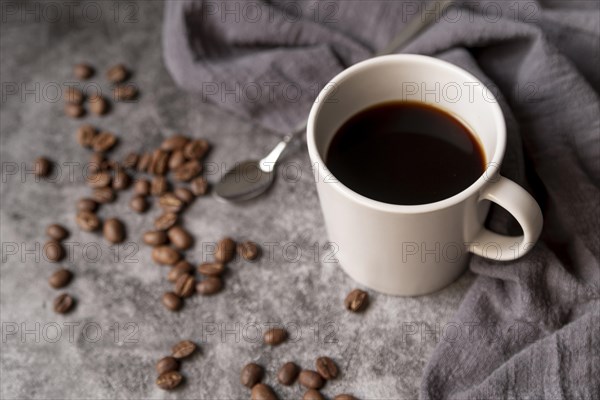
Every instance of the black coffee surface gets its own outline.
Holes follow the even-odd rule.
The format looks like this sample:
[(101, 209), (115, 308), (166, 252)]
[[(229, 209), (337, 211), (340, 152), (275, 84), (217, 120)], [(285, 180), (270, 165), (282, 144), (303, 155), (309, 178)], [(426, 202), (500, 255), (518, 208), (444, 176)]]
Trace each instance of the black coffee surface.
[(376, 105), (362, 111), (350, 118), (335, 134), (327, 152), (326, 165), (339, 181), (356, 192), (374, 200), (397, 205), (415, 205), (436, 202), (457, 194), (475, 182), (485, 170), (485, 156), (481, 146), (470, 130), (454, 117), (441, 109), (422, 103), (394, 101)]

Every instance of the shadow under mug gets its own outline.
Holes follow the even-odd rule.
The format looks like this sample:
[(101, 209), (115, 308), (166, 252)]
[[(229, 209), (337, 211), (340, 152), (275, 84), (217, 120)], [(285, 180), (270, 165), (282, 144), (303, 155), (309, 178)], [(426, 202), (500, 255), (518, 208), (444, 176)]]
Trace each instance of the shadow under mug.
[[(314, 168), (318, 194), (329, 238), (338, 248), (337, 257), (343, 269), (358, 283), (383, 293), (408, 296), (422, 295), (436, 291), (453, 282), (466, 268), (470, 253), (497, 260), (513, 260), (527, 253), (539, 238), (543, 222), (542, 213), (537, 203), (523, 188), (499, 174), (506, 143), (505, 121), (495, 97), (477, 78), (453, 64), (426, 56), (403, 54), (378, 57), (357, 64), (341, 72), (321, 91), (310, 112), (307, 130), (307, 141), (310, 158)], [(331, 140), (340, 127), (353, 115), (373, 105), (394, 100), (417, 101), (432, 104), (454, 115), (475, 133), (484, 150), (487, 166), (482, 176), (469, 187), (456, 195), (434, 203), (410, 206), (389, 204), (373, 200), (351, 190), (330, 173), (324, 161)], [(483, 225), (491, 202), (497, 203), (511, 213), (522, 227), (523, 235), (517, 237), (505, 236), (486, 229)]]

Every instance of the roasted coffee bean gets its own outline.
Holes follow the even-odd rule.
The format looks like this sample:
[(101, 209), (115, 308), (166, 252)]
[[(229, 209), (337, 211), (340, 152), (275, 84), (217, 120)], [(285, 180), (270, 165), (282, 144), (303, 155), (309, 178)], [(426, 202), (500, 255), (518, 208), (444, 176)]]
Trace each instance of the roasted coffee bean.
[(189, 160), (201, 160), (207, 153), (209, 149), (209, 144), (206, 140), (200, 139), (196, 139), (198, 140), (193, 140), (187, 144), (184, 148), (184, 153), (185, 157)]
[(227, 263), (233, 259), (236, 246), (235, 242), (230, 237), (226, 237), (221, 239), (217, 245), (217, 248), (215, 254), (215, 258), (218, 262)]
[(137, 170), (140, 172), (148, 172), (148, 170), (152, 161), (152, 154), (150, 153), (145, 153), (141, 155), (139, 161), (138, 159)]
[(309, 389), (318, 389), (322, 388), (325, 382), (321, 376), (317, 372), (310, 370), (304, 370), (300, 372), (298, 380), (301, 385)]
[(68, 269), (62, 268), (55, 271), (50, 277), (48, 281), (50, 286), (56, 289), (62, 288), (68, 285), (72, 278), (72, 273)]
[(296, 380), (300, 371), (299, 367), (295, 363), (291, 362), (287, 362), (280, 368), (277, 374), (277, 378), (280, 384), (287, 386), (292, 385)]
[(240, 243), (237, 247), (238, 254), (243, 258), (248, 261), (254, 260), (258, 257), (259, 253), (259, 249), (256, 243), (249, 241), (245, 241), (247, 242)]
[(68, 237), (69, 236), (69, 232), (66, 228), (61, 225), (57, 224), (52, 224), (47, 227), (46, 232), (47, 236), (57, 241), (61, 241)]
[(182, 275), (191, 273), (193, 269), (192, 265), (188, 262), (184, 260), (182, 260), (177, 263), (169, 272), (167, 276), (167, 280), (171, 282), (175, 283), (180, 276)]
[(169, 356), (166, 356), (161, 359), (156, 363), (156, 367), (155, 367), (158, 375), (162, 375), (164, 373), (171, 371), (178, 371), (180, 368), (180, 364), (178, 360), (173, 357)]
[(243, 385), (249, 388), (251, 388), (255, 385), (261, 381), (264, 375), (264, 368), (256, 363), (249, 363), (242, 369), (241, 374), (240, 380)]
[(107, 70), (106, 74), (106, 78), (112, 83), (117, 84), (115, 83), (120, 83), (126, 80), (129, 76), (129, 72), (125, 65), (121, 64), (117, 64)]
[(113, 148), (117, 142), (117, 138), (112, 132), (103, 131), (96, 135), (93, 141), (92, 146), (94, 151), (102, 153), (106, 152)]
[(156, 379), (156, 385), (160, 388), (164, 390), (172, 390), (179, 386), (183, 380), (183, 376), (179, 372), (175, 371), (170, 371), (162, 374)]
[(325, 400), (325, 397), (318, 391), (314, 389), (308, 389), (303, 396), (302, 400)]
[(277, 397), (273, 391), (270, 387), (264, 384), (258, 383), (252, 388), (251, 395), (251, 400), (277, 400)]
[(274, 346), (283, 343), (287, 339), (288, 335), (287, 331), (282, 328), (270, 328), (264, 333), (263, 338), (265, 344)]
[(150, 195), (151, 191), (151, 186), (150, 182), (146, 179), (139, 179), (135, 182), (134, 187), (134, 189), (135, 193), (141, 195), (145, 196)]
[(46, 242), (43, 248), (45, 256), (49, 261), (53, 262), (57, 262), (63, 259), (65, 255), (65, 251), (63, 247), (60, 242), (54, 240), (50, 240)]
[(109, 103), (105, 98), (97, 94), (89, 98), (89, 108), (91, 112), (97, 115), (101, 116), (106, 114), (109, 110)]
[(148, 203), (146, 197), (142, 195), (134, 195), (131, 199), (129, 204), (131, 209), (135, 211), (136, 212), (141, 213), (145, 212), (148, 208)]
[(351, 395), (347, 394), (341, 394), (335, 396), (334, 400), (357, 400), (357, 398)]
[(149, 169), (149, 173), (156, 175), (165, 175), (168, 169), (168, 165), (169, 153), (160, 149), (156, 149), (153, 153), (151, 163)]
[(104, 171), (100, 171), (93, 174), (88, 175), (86, 178), (88, 185), (92, 188), (100, 188), (109, 186), (111, 182), (112, 177), (108, 172)]
[(223, 263), (213, 262), (211, 263), (203, 263), (198, 266), (198, 272), (203, 275), (208, 276), (219, 276), (224, 272), (225, 266)]
[(105, 163), (105, 159), (103, 154), (101, 153), (93, 153), (90, 157), (88, 164), (85, 171), (88, 174), (94, 174), (100, 171)]
[(174, 289), (174, 293), (179, 297), (186, 298), (190, 297), (194, 294), (196, 282), (194, 277), (189, 274), (184, 274), (179, 277), (175, 283)]
[(221, 291), (223, 287), (223, 283), (220, 277), (210, 276), (200, 281), (196, 286), (196, 290), (199, 294), (204, 295), (212, 295), (217, 293)]
[(79, 105), (83, 103), (84, 97), (83, 93), (77, 88), (70, 86), (65, 91), (65, 101), (69, 103), (73, 103)]
[(180, 150), (174, 150), (169, 159), (168, 166), (170, 170), (175, 170), (183, 165), (186, 161), (186, 159), (183, 153), (183, 150), (179, 149)]
[(94, 138), (97, 134), (97, 130), (93, 126), (88, 124), (84, 124), (79, 127), (76, 133), (76, 138), (78, 143), (83, 147), (89, 148), (92, 146)]
[(180, 150), (184, 148), (189, 141), (189, 139), (183, 135), (179, 134), (174, 135), (165, 139), (161, 144), (160, 148), (165, 151), (172, 152), (170, 151)]
[(174, 265), (181, 259), (181, 255), (174, 249), (168, 246), (162, 245), (163, 246), (158, 246), (153, 249), (152, 253), (152, 257), (155, 262), (162, 265)]
[(74, 305), (74, 299), (69, 295), (64, 293), (55, 298), (53, 304), (55, 313), (63, 314), (67, 313), (71, 311)]
[(173, 346), (172, 351), (172, 356), (177, 359), (181, 359), (186, 358), (193, 354), (196, 351), (197, 347), (195, 343), (191, 341), (187, 340), (183, 340)]
[(115, 218), (110, 218), (105, 221), (103, 225), (103, 234), (106, 240), (114, 244), (123, 242), (125, 238), (125, 228), (122, 222)]
[(46, 177), (48, 176), (50, 172), (52, 167), (51, 162), (47, 159), (43, 157), (39, 157), (35, 160), (34, 165), (34, 172), (36, 176), (41, 177)]
[(328, 357), (319, 357), (316, 361), (316, 369), (319, 374), (323, 377), (323, 379), (329, 380), (337, 378), (338, 373), (338, 369), (336, 365), (332, 359)]
[(92, 212), (96, 211), (98, 207), (98, 203), (92, 199), (88, 198), (83, 198), (78, 201), (77, 206), (77, 210), (80, 211), (87, 211)]
[(144, 243), (154, 247), (168, 243), (167, 242), (167, 236), (165, 232), (163, 231), (149, 231), (145, 233), (144, 232), (143, 239)]
[(124, 168), (131, 169), (136, 169), (139, 158), (139, 154), (131, 152), (127, 155), (122, 163)]
[(346, 308), (347, 309), (352, 312), (359, 312), (365, 309), (367, 305), (368, 301), (368, 293), (359, 289), (353, 289), (347, 296), (344, 303)]
[(195, 160), (190, 160), (192, 161), (188, 161), (176, 169), (174, 171), (174, 179), (178, 181), (187, 182), (199, 175), (202, 171), (202, 165), (199, 161)]
[(73, 72), (75, 77), (80, 80), (84, 80), (88, 79), (93, 76), (94, 72), (95, 72), (93, 67), (88, 64), (84, 63), (78, 63), (80, 64), (76, 64), (73, 68)]
[(100, 220), (96, 214), (90, 211), (80, 211), (76, 217), (76, 222), (81, 229), (89, 232), (97, 230), (101, 224)]
[(193, 201), (195, 197), (193, 193), (188, 189), (186, 188), (180, 187), (175, 189), (174, 194), (175, 196), (186, 204), (190, 204)]
[(130, 178), (128, 174), (121, 168), (117, 168), (117, 169), (114, 174), (112, 185), (113, 189), (118, 190), (123, 190), (128, 188), (130, 184)]
[(174, 226), (177, 222), (178, 218), (176, 214), (172, 213), (164, 213), (156, 219), (154, 225), (155, 229), (159, 230), (163, 230), (165, 231), (169, 229)]
[(177, 311), (181, 309), (183, 305), (183, 300), (174, 293), (172, 292), (165, 292), (162, 298), (162, 302), (164, 306), (168, 309), (172, 311)]
[(67, 116), (73, 118), (80, 118), (85, 115), (85, 110), (80, 104), (70, 103), (66, 103), (64, 107), (64, 111)]
[(163, 176), (155, 176), (152, 181), (151, 186), (151, 194), (155, 196), (159, 196), (167, 192), (169, 187), (167, 179)]
[(182, 250), (186, 250), (190, 248), (193, 244), (193, 239), (189, 232), (179, 226), (174, 226), (167, 231), (168, 237), (170, 241), (177, 249)]
[(138, 91), (137, 87), (133, 84), (126, 84), (122, 85), (119, 85), (113, 88), (113, 101), (131, 101), (136, 99), (138, 95)]
[(98, 188), (93, 190), (92, 196), (94, 200), (101, 204), (110, 203), (114, 201), (116, 196), (114, 191), (112, 188), (108, 187), (104, 187), (102, 188)]
[(178, 198), (174, 193), (165, 193), (160, 197), (158, 202), (160, 207), (166, 212), (177, 213), (181, 211), (185, 205), (183, 201)]
[(190, 185), (193, 193), (197, 196), (201, 196), (205, 195), (208, 191), (208, 184), (207, 180), (203, 177), (197, 177), (192, 180)]

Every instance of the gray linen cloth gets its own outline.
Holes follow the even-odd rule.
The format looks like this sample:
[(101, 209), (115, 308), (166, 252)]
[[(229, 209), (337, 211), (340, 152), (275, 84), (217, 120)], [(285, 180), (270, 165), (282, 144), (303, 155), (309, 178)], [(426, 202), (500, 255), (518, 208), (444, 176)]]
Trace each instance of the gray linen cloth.
[[(600, 399), (600, 390), (600, 80), (600, 13), (597, 1), (464, 1), (447, 11), (444, 16), (401, 51), (431, 55), (455, 63), (476, 75), (496, 93), (508, 123), (508, 146), (502, 173), (527, 188), (536, 197), (544, 212), (545, 224), (541, 240), (528, 255), (514, 262), (495, 262), (474, 256), (469, 268), (478, 275), (451, 323), (445, 326), (439, 343), (423, 374), (421, 398), (530, 398)], [(196, 0), (192, 1), (168, 1), (166, 7), (163, 41), (165, 61), (174, 79), (185, 89), (198, 91), (206, 101), (214, 102), (283, 134), (305, 119), (318, 90), (338, 72), (383, 48), (409, 21), (431, 11), (431, 2), (394, 1), (282, 1), (261, 2)], [(493, 208), (487, 225), (498, 232), (515, 233), (515, 223), (502, 209)]]

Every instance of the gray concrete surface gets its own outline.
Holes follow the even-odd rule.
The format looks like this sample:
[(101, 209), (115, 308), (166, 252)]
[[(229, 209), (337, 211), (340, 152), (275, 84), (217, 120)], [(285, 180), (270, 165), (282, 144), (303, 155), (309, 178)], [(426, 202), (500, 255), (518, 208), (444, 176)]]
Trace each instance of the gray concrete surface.
[[(118, 133), (121, 143), (114, 153), (118, 160), (130, 151), (153, 148), (169, 133), (180, 132), (209, 139), (215, 145), (209, 161), (227, 166), (241, 159), (262, 154), (277, 141), (271, 134), (175, 87), (161, 60), (161, 1), (123, 2), (98, 1), (81, 3), (58, 3), (4, 2), (0, 36), (1, 54), (2, 107), (0, 112), (2, 173), (1, 216), (2, 265), (0, 271), (0, 294), (2, 330), (0, 381), (2, 398), (68, 399), (153, 398), (249, 399), (249, 391), (239, 384), (239, 371), (247, 362), (256, 361), (267, 367), (267, 380), (282, 398), (300, 398), (303, 392), (298, 385), (286, 389), (276, 383), (276, 370), (287, 360), (312, 369), (316, 356), (329, 355), (340, 365), (341, 377), (327, 385), (323, 391), (329, 397), (345, 391), (364, 399), (416, 399), (421, 373), (442, 331), (474, 277), (468, 273), (444, 291), (422, 298), (397, 298), (374, 293), (367, 313), (352, 316), (343, 309), (343, 298), (356, 284), (342, 272), (336, 263), (327, 262), (326, 235), (304, 147), (286, 157), (286, 162), (298, 166), (303, 175), (298, 181), (279, 179), (269, 196), (242, 206), (223, 205), (211, 197), (197, 200), (185, 215), (185, 226), (197, 236), (197, 244), (186, 256), (195, 263), (203, 259), (203, 245), (225, 235), (261, 242), (266, 252), (260, 261), (251, 265), (237, 261), (230, 266), (224, 293), (209, 298), (193, 297), (181, 313), (170, 313), (160, 305), (161, 294), (172, 286), (164, 279), (167, 270), (152, 264), (150, 250), (138, 241), (159, 211), (155, 208), (144, 216), (131, 213), (127, 205), (132, 190), (121, 193), (116, 203), (102, 208), (101, 217), (120, 216), (127, 224), (129, 245), (110, 246), (95, 234), (81, 232), (74, 223), (75, 201), (88, 193), (81, 174), (81, 164), (87, 160), (87, 152), (74, 141), (74, 131), (81, 122), (64, 117), (61, 101), (53, 102), (52, 87), (71, 80), (71, 64), (85, 59), (102, 71), (118, 61), (131, 66), (143, 95), (136, 104), (118, 104), (109, 116), (84, 120)], [(74, 270), (76, 277), (66, 290), (78, 299), (77, 309), (67, 316), (56, 316), (52, 310), (52, 300), (59, 292), (48, 287), (47, 278), (56, 267), (40, 257), (35, 244), (43, 244), (46, 224), (60, 221), (71, 230), (69, 260), (60, 263)], [(189, 338), (201, 344), (201, 352), (183, 365), (186, 384), (171, 394), (156, 388), (154, 364), (177, 340)], [(63, 174), (57, 180), (36, 182), (32, 175), (22, 175), (24, 164), (44, 154), (63, 167)], [(255, 340), (258, 327), (270, 322), (286, 324), (296, 340), (269, 349)], [(69, 162), (79, 163), (71, 180), (66, 171)], [(48, 4), (63, 12), (58, 19)], [(207, 177), (215, 182), (218, 170)], [(271, 252), (265, 243), (277, 243)], [(92, 11), (103, 10), (97, 20)], [(94, 79), (106, 87), (101, 75)]]

